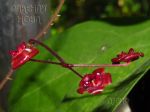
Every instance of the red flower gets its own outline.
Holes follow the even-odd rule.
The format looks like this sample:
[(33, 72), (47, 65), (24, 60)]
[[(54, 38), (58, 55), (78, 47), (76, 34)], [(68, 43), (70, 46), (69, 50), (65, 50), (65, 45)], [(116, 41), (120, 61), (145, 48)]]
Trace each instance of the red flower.
[(92, 74), (88, 74), (83, 77), (79, 84), (79, 87), (77, 91), (78, 93), (83, 94), (84, 92), (85, 91), (86, 91), (91, 94), (98, 94), (102, 92), (106, 86), (112, 83), (111, 75), (110, 73), (106, 73), (104, 72), (104, 68), (99, 68), (95, 70), (94, 70)]
[(125, 52), (121, 52), (121, 53), (117, 55), (117, 57), (112, 59), (112, 63), (115, 64), (119, 64), (121, 62), (128, 62), (126, 63), (139, 59), (137, 58), (142, 57), (145, 55), (143, 53), (139, 52), (135, 52), (133, 48), (130, 48), (128, 53)]
[(17, 69), (18, 68), (22, 65), (24, 64), (37, 54), (39, 53), (38, 49), (37, 49), (31, 45), (29, 44), (24, 43), (26, 42), (22, 42), (17, 48), (17, 50), (14, 50), (10, 51), (10, 53), (12, 57), (12, 59), (11, 64), (13, 69)]

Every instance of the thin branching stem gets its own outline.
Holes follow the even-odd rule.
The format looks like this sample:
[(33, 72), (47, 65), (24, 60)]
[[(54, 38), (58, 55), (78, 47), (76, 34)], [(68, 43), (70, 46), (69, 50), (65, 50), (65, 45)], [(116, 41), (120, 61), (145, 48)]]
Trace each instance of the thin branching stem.
[(14, 71), (14, 70), (10, 68), (8, 72), (5, 76), (4, 78), (0, 83), (0, 90), (2, 90), (5, 85), (6, 84), (8, 80), (12, 80), (11, 77)]
[(61, 65), (61, 63), (57, 62), (50, 61), (44, 60), (32, 59), (30, 59), (30, 61), (35, 62), (43, 63), (52, 64)]
[(125, 67), (129, 65), (131, 63), (126, 63), (122, 64), (72, 64), (72, 67)]
[(77, 71), (72, 68), (72, 64), (62, 63), (50, 61), (44, 60), (30, 59), (30, 61), (35, 62), (43, 63), (52, 64), (58, 65), (68, 69), (75, 73), (75, 74), (81, 78), (83, 78), (83, 76), (77, 72)]
[(81, 78), (82, 78), (84, 77), (71, 67), (68, 67), (68, 69), (69, 69)]
[(48, 51), (55, 57), (62, 63), (65, 63), (64, 59), (60, 57), (57, 53), (45, 44), (39, 41), (34, 39), (30, 39), (29, 42), (29, 43), (33, 44), (31, 43), (36, 43), (40, 45), (46, 49)]
[(46, 49), (48, 51), (61, 62), (59, 63), (50, 61), (46, 61), (40, 60), (31, 59), (31, 61), (45, 63), (55, 64), (60, 65), (65, 68), (67, 68), (73, 72), (78, 76), (82, 78), (83, 78), (82, 75), (80, 75), (77, 71), (72, 68), (72, 64), (70, 64), (66, 63), (62, 57), (60, 56), (53, 50), (49, 47), (43, 43), (39, 41), (34, 39), (30, 39), (29, 42), (29, 43), (34, 44), (32, 43), (36, 43), (40, 45)]
[(65, 0), (60, 0), (60, 2), (56, 10), (52, 16), (49, 20), (47, 25), (45, 26), (41, 32), (39, 32), (35, 38), (37, 40), (43, 37), (51, 27), (54, 21), (59, 17), (59, 13), (63, 5)]

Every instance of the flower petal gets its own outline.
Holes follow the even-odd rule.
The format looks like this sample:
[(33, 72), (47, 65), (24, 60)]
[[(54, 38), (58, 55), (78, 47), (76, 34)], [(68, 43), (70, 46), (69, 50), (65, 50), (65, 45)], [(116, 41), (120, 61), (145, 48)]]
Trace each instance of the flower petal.
[(122, 51), (120, 54), (118, 54), (116, 58), (114, 58), (111, 60), (113, 64), (118, 64), (122, 62), (128, 62), (126, 63), (139, 59), (137, 58), (142, 57), (145, 55), (143, 53), (139, 52), (135, 52), (133, 48), (130, 48), (128, 52), (128, 53)]
[(12, 59), (11, 64), (13, 69), (17, 69), (18, 68), (24, 64), (28, 61), (33, 57), (39, 53), (38, 49), (37, 49), (34, 47), (30, 45), (28, 47), (27, 44), (24, 42), (22, 43), (17, 47), (17, 51), (10, 51), (10, 53), (12, 57)]
[(111, 74), (110, 73), (106, 73), (104, 72), (104, 68), (99, 68), (95, 70), (94, 70), (92, 74), (86, 74), (81, 80), (79, 84), (79, 88), (77, 90), (78, 93), (83, 94), (84, 92), (85, 91), (86, 91), (91, 94), (98, 94), (102, 92), (104, 90), (105, 86), (106, 86), (112, 83), (111, 76)]
[(100, 74), (104, 73), (104, 68), (99, 68), (95, 70), (94, 69), (93, 74), (97, 75), (95, 74), (99, 75), (97, 74), (101, 75)]

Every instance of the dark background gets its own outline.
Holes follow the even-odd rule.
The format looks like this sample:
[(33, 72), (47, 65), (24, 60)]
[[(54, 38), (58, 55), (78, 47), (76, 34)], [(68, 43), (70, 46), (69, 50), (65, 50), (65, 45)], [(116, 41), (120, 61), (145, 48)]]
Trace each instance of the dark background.
[[(82, 22), (88, 20), (98, 20), (112, 18), (136, 18), (134, 19), (136, 22), (136, 19), (141, 18), (146, 18), (150, 16), (150, 0), (66, 0), (62, 10), (62, 16), (58, 23), (59, 23), (58, 26), (60, 26), (64, 28), (69, 27), (77, 23)], [(53, 10), (56, 6), (58, 2), (55, 1), (57, 0), (52, 0), (52, 8)], [(117, 21), (116, 24), (118, 24)], [(55, 26), (57, 26), (56, 24)], [(123, 25), (123, 22), (122, 23)]]

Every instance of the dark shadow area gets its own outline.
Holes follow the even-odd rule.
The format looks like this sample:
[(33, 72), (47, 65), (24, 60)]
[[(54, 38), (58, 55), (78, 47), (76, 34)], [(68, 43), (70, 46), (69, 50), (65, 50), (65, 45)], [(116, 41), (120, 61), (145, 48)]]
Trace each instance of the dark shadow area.
[(99, 19), (102, 21), (109, 23), (113, 25), (120, 26), (126, 26), (135, 25), (146, 21), (150, 19), (150, 17), (126, 17), (122, 18), (109, 18)]
[(149, 112), (149, 108), (150, 94), (149, 89), (150, 91), (150, 85), (149, 87), (150, 83), (150, 69), (144, 76), (141, 80), (140, 78), (140, 80), (132, 90), (128, 96), (129, 100), (129, 103), (132, 110), (132, 112)]

